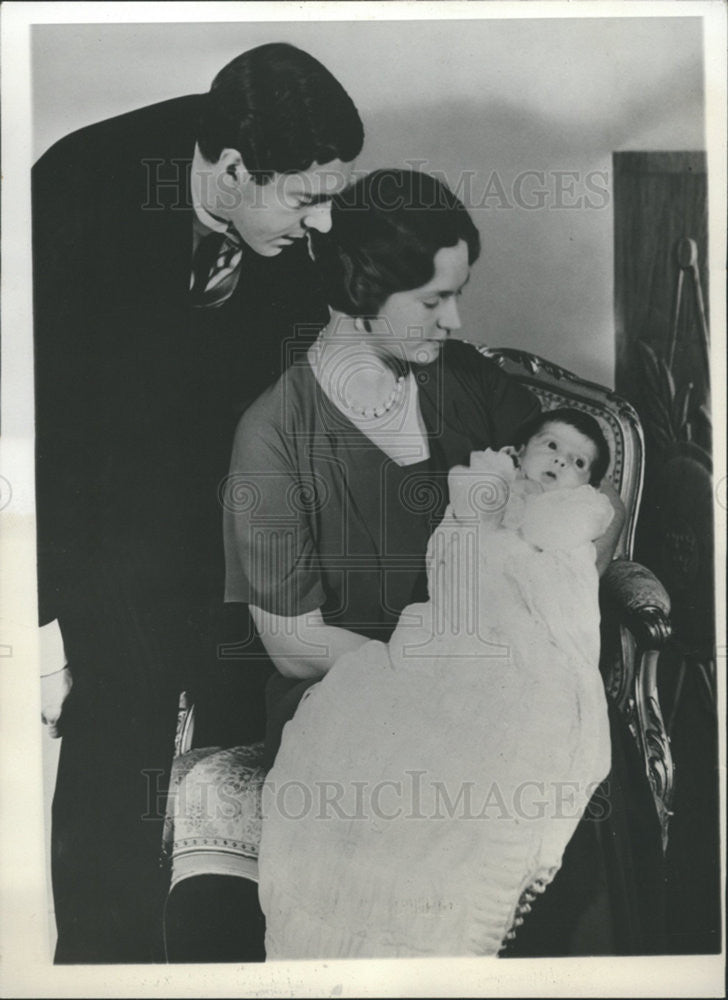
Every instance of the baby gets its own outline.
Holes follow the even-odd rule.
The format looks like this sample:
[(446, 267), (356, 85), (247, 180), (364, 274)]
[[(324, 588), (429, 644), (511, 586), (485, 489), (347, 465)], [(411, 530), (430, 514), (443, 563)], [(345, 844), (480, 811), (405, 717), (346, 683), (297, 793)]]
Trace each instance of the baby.
[(587, 484), (598, 487), (608, 468), (610, 457), (607, 442), (597, 421), (583, 411), (564, 408), (541, 413), (521, 430), (521, 449), (503, 449), (514, 454), (523, 475), (528, 479), (540, 485), (544, 490), (573, 488)]
[[(596, 420), (580, 410), (566, 408), (541, 413), (522, 428), (516, 445), (494, 452), (490, 450), (471, 454), (469, 467), (455, 466), (448, 475), (450, 506), (428, 545), (429, 600), (428, 605), (415, 606), (429, 619), (429, 605), (435, 610), (434, 631), (450, 632), (448, 642), (468, 643), (469, 631), (463, 619), (478, 619), (481, 631), (486, 625), (498, 632), (511, 632), (507, 613), (519, 604), (509, 586), (517, 576), (518, 593), (530, 592), (532, 578), (537, 577), (546, 584), (541, 598), (549, 597), (548, 582), (543, 575), (558, 569), (558, 577), (553, 582), (564, 609), (570, 604), (561, 584), (575, 570), (574, 559), (582, 575), (588, 566), (591, 585), (577, 596), (581, 602), (591, 593), (597, 606), (595, 553), (590, 543), (604, 533), (614, 515), (608, 499), (593, 487), (598, 487), (606, 473), (610, 459), (608, 444)], [(596, 649), (588, 657), (598, 656), (598, 635), (593, 628), (593, 614), (581, 618), (582, 631), (597, 641)], [(546, 617), (554, 625), (561, 617), (550, 600), (551, 612)], [(412, 620), (406, 608), (399, 625), (404, 626)], [(570, 628), (580, 628), (580, 622), (570, 622)]]
[[(511, 448), (471, 454), (470, 467), (454, 467), (448, 477), (450, 506), (428, 545), (429, 601), (406, 608), (388, 644), (372, 641), (339, 659), (320, 684), (311, 687), (284, 733), (281, 748), (266, 785), (260, 863), (260, 896), (267, 923), (266, 952), (269, 959), (498, 954), (516, 920), (524, 893), (544, 890), (559, 868), (563, 852), (594, 789), (610, 770), (610, 751), (606, 703), (599, 671), (599, 618), (594, 540), (605, 532), (613, 513), (608, 499), (596, 490), (609, 465), (609, 449), (597, 422), (581, 411), (562, 409), (540, 414)], [(294, 786), (305, 791), (309, 808), (285, 808), (279, 792)]]

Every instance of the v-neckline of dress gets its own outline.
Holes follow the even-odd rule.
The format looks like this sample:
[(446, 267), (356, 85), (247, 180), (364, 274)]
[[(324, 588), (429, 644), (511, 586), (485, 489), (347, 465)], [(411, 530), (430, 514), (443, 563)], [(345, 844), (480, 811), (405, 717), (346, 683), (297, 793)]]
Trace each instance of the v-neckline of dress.
[[(317, 377), (307, 352), (306, 361), (307, 376), (313, 380), (315, 396), (320, 401), (330, 416), (343, 425), (349, 437), (353, 436), (369, 448), (377, 452), (384, 460), (400, 469), (410, 471), (429, 466), (432, 460), (431, 431), (420, 406), (419, 411), (428, 451), (427, 457), (416, 462), (401, 464), (392, 457), (374, 440), (345, 414), (342, 410), (337, 407), (324, 390)], [(418, 393), (417, 404), (419, 407), (419, 391), (416, 385)]]

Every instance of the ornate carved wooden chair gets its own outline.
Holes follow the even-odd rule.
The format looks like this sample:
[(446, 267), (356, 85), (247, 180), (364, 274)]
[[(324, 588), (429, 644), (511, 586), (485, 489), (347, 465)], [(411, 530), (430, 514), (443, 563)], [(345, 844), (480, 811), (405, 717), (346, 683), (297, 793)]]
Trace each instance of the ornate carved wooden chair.
[[(608, 473), (623, 500), (628, 515), (613, 562), (602, 578), (602, 671), (607, 693), (625, 715), (652, 790), (664, 848), (667, 842), (673, 783), (673, 771), (669, 741), (662, 718), (657, 689), (657, 664), (659, 651), (670, 635), (669, 597), (653, 573), (631, 560), (643, 479), (644, 443), (638, 416), (630, 404), (609, 389), (587, 381), (535, 355), (518, 350), (481, 348), (482, 352), (537, 394), (545, 410), (567, 405), (587, 411), (599, 420), (611, 448), (612, 462)], [(223, 749), (212, 747), (192, 749), (194, 712), (183, 693), (163, 850), (170, 862), (172, 885), (197, 874), (236, 875), (253, 880), (257, 879), (257, 852), (261, 826), (260, 791), (265, 775), (260, 765), (261, 745)]]
[(610, 446), (612, 461), (608, 474), (617, 489), (626, 508), (627, 515), (614, 560), (600, 581), (603, 617), (601, 668), (608, 694), (627, 718), (640, 752), (653, 795), (662, 831), (663, 849), (667, 844), (673, 789), (673, 764), (657, 691), (657, 665), (660, 650), (670, 636), (670, 601), (666, 590), (649, 569), (631, 560), (642, 489), (644, 466), (644, 441), (638, 415), (630, 404), (615, 393), (534, 355), (511, 349), (482, 349), (484, 353), (525, 384), (538, 396), (544, 409), (568, 406), (585, 410), (598, 419)]

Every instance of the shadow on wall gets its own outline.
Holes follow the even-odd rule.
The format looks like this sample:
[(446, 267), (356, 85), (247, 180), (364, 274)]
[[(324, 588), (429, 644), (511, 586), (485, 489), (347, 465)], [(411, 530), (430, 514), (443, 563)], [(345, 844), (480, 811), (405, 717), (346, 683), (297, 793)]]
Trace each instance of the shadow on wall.
[[(626, 134), (643, 134), (657, 123), (636, 110), (627, 129), (624, 121), (597, 119), (591, 127), (566, 126), (562, 120), (530, 112), (519, 103), (496, 103), (484, 97), (481, 101), (449, 102), (403, 109), (361, 108), (367, 127), (366, 145), (356, 167), (365, 172), (380, 166), (410, 166), (440, 175), (468, 206), (482, 237), (482, 252), (462, 301), (463, 337), (476, 343), (525, 348), (566, 366), (582, 376), (612, 387), (614, 382), (612, 151), (624, 144)], [(688, 109), (672, 108), (666, 113), (679, 118)]]

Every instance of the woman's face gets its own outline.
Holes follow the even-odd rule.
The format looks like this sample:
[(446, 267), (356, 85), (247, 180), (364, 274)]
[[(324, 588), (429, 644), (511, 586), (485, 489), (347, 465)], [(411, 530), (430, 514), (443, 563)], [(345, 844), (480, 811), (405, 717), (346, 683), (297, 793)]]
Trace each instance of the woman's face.
[(434, 256), (435, 273), (430, 282), (420, 288), (394, 293), (385, 302), (372, 326), (372, 331), (382, 352), (402, 360), (418, 364), (429, 364), (435, 360), (450, 332), (459, 329), (461, 325), (456, 301), (469, 277), (468, 251), (466, 242), (462, 239), (455, 246), (441, 248)]

